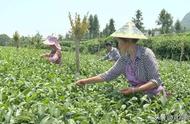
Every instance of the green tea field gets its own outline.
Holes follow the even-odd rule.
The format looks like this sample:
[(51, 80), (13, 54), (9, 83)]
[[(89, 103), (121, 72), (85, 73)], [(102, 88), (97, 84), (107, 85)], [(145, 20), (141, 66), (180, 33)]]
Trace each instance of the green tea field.
[[(5, 124), (19, 124), (23, 123), (28, 124), (140, 124), (153, 124), (157, 123), (164, 124), (162, 123), (189, 124), (190, 122), (190, 62), (179, 62), (171, 60), (159, 60), (161, 78), (168, 92), (172, 94), (167, 100), (162, 95), (149, 99), (146, 95), (140, 94), (125, 96), (119, 93), (118, 90), (128, 86), (127, 81), (122, 76), (113, 81), (80, 87), (75, 84), (76, 79), (75, 76), (75, 58), (74, 53), (68, 52), (63, 52), (63, 64), (60, 66), (48, 63), (39, 57), (44, 51), (44, 50), (21, 48), (18, 51), (16, 48), (8, 47), (0, 47), (0, 123)], [(102, 61), (98, 61), (97, 55), (85, 55), (81, 54), (81, 74), (79, 78), (88, 77), (102, 73), (111, 67), (113, 63)]]

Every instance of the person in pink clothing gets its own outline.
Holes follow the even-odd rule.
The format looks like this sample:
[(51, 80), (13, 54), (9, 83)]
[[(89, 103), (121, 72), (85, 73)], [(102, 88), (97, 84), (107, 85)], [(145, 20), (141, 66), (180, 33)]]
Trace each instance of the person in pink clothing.
[(47, 60), (52, 63), (59, 64), (61, 64), (61, 47), (59, 43), (57, 38), (53, 36), (48, 36), (46, 40), (43, 42), (44, 44), (49, 46), (51, 48), (51, 52), (50, 53), (46, 53), (41, 56), (43, 58), (46, 60)]

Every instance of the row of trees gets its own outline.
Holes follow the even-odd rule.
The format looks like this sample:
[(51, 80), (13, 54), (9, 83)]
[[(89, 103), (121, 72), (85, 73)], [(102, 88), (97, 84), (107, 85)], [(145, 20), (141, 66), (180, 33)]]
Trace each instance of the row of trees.
[[(143, 21), (143, 15), (141, 11), (142, 10), (137, 10), (135, 15), (132, 19), (132, 21), (136, 24), (137, 28), (141, 30), (143, 32), (148, 35), (153, 35), (151, 36), (157, 35), (154, 33), (160, 34), (164, 34), (176, 32), (174, 33), (180, 33), (185, 31), (185, 29), (181, 24), (179, 20), (176, 21), (174, 25), (173, 22), (173, 18), (171, 14), (169, 13), (164, 9), (163, 9), (158, 16), (158, 19), (156, 20), (156, 24), (160, 26), (160, 28), (154, 29), (145, 30), (144, 24)], [(87, 19), (88, 25), (87, 29), (88, 29), (86, 33), (84, 34), (83, 39), (90, 39), (106, 37), (115, 32), (115, 23), (114, 19), (111, 18), (102, 31), (100, 31), (100, 27), (99, 20), (97, 15), (93, 15), (91, 14)], [(38, 47), (41, 42), (40, 42), (42, 39), (42, 34), (41, 36), (38, 32), (35, 36), (29, 37), (31, 36), (23, 37), (25, 36), (20, 36), (18, 32), (15, 32), (13, 36), (13, 39), (9, 38), (8, 36), (4, 34), (0, 35), (0, 45), (15, 45), (18, 49), (19, 45), (19, 41), (23, 43), (20, 45), (31, 45)], [(72, 37), (72, 32), (70, 32), (66, 34), (65, 39), (71, 39)], [(59, 35), (59, 39), (61, 42), (64, 38), (64, 36), (63, 35)], [(11, 41), (11, 42), (8, 41), (12, 40)]]
[[(89, 39), (94, 38), (108, 36), (115, 31), (114, 20), (112, 19), (110, 19), (109, 23), (108, 25), (107, 23), (105, 28), (101, 33), (99, 30), (100, 26), (99, 25), (98, 16), (96, 15), (90, 15), (88, 19), (88, 15), (85, 15), (82, 20), (79, 14), (76, 14), (74, 19), (72, 19), (70, 12), (69, 14), (69, 18), (71, 26), (71, 31), (67, 35), (75, 40), (76, 56), (76, 58), (77, 78), (80, 71), (80, 56), (79, 58), (80, 52), (80, 41), (85, 37)], [(160, 30), (159, 28), (161, 34), (170, 33), (173, 22), (173, 17), (168, 12), (163, 9), (159, 15), (157, 22), (157, 24), (161, 26)], [(17, 48), (19, 48), (19, 42), (22, 38), (22, 43), (26, 41), (33, 45), (34, 47), (34, 44), (38, 44), (35, 46), (39, 47), (42, 40), (42, 36), (38, 33), (33, 37), (20, 37), (19, 33), (17, 32), (15, 32), (13, 36), (13, 40)], [(135, 24), (141, 31), (145, 32), (143, 24), (143, 18), (142, 13), (140, 10), (136, 10), (136, 15), (132, 20)], [(178, 20), (175, 25), (175, 29), (177, 33), (180, 32), (181, 28), (180, 21)], [(59, 40), (62, 40), (63, 38), (60, 34), (59, 36)]]
[(97, 15), (92, 16), (94, 15), (90, 15), (88, 21), (89, 21), (88, 34), (87, 32), (88, 36), (89, 40), (90, 39), (94, 38), (99, 37), (100, 27), (98, 17)]
[(111, 34), (116, 31), (115, 26), (115, 21), (112, 19), (110, 19), (108, 24), (106, 24), (105, 30), (104, 28), (102, 32), (100, 32), (100, 35), (101, 37), (106, 36), (106, 37), (110, 35)]
[[(74, 20), (72, 18), (70, 12), (69, 14), (69, 18), (71, 26), (71, 30), (70, 33), (72, 37), (75, 41), (76, 55), (76, 70), (77, 78), (80, 73), (80, 56), (79, 58), (80, 52), (80, 42), (85, 35), (87, 39), (96, 38), (107, 36), (108, 36), (112, 33), (115, 32), (114, 20), (112, 19), (111, 18), (108, 25), (107, 23), (105, 29), (101, 32), (99, 31), (100, 27), (97, 15), (90, 15), (88, 19), (87, 18), (85, 15), (81, 22), (81, 20), (80, 15), (76, 14)], [(158, 20), (156, 21), (157, 25), (161, 26), (159, 30), (161, 34), (163, 34), (170, 33), (172, 30), (173, 22), (173, 18), (170, 13), (168, 13), (164, 8), (160, 13), (158, 17)], [(143, 16), (141, 11), (139, 10), (137, 10), (134, 18), (132, 18), (132, 20), (139, 29), (143, 32), (145, 32), (145, 30), (143, 24)], [(175, 24), (175, 32), (177, 33), (181, 32), (181, 25), (179, 20), (177, 20)], [(149, 34), (151, 34), (151, 32), (149, 29)]]
[(23, 47), (29, 47), (38, 48), (42, 48), (43, 44), (42, 46), (42, 34), (41, 36), (39, 32), (37, 33), (33, 36), (21, 36), (17, 30), (13, 35), (13, 38), (11, 38), (7, 35), (5, 34), (1, 34), (0, 37), (0, 46), (15, 46), (16, 48)]
[(176, 33), (180, 33), (184, 31), (185, 31), (185, 27), (182, 26), (180, 20), (179, 22), (179, 18), (175, 23), (174, 25), (173, 22), (173, 18), (171, 14), (169, 13), (164, 9), (162, 9), (158, 17), (158, 20), (156, 20), (156, 24), (160, 26), (160, 28), (158, 29), (145, 30), (144, 31), (143, 20), (143, 16), (141, 11), (139, 10), (136, 11), (136, 13), (135, 18), (132, 18), (132, 20), (141, 31), (145, 33), (146, 32), (148, 32), (149, 35), (154, 35), (156, 31), (159, 31), (159, 34), (166, 34), (175, 32)]
[[(158, 16), (158, 19), (156, 20), (156, 24), (161, 27), (157, 29), (151, 29), (145, 30), (145, 29), (143, 21), (143, 14), (141, 10), (137, 10), (135, 15), (132, 19), (133, 23), (134, 22), (138, 29), (139, 29), (143, 32), (149, 35), (155, 35), (156, 32), (160, 34), (176, 33), (180, 33), (185, 31), (185, 27), (182, 26), (180, 21), (179, 20), (179, 19), (174, 23), (172, 15), (164, 9), (163, 8)], [(116, 29), (115, 28), (115, 23), (114, 19), (111, 18), (102, 31), (100, 31), (100, 26), (99, 22), (98, 15), (90, 15), (88, 19), (89, 25), (87, 33), (84, 36), (85, 39), (92, 39), (102, 37), (106, 37), (113, 33)], [(66, 34), (65, 38), (67, 39), (71, 38), (71, 32), (70, 32)]]
[[(94, 15), (91, 14), (88, 18), (87, 20), (88, 22), (88, 31), (85, 33), (84, 38), (87, 39), (91, 39), (103, 37), (107, 37), (108, 36), (114, 32), (115, 32), (115, 21), (111, 18), (107, 24), (106, 24), (105, 28), (101, 31), (100, 30), (100, 26), (98, 16), (96, 14)], [(68, 32), (67, 34), (66, 32), (65, 39), (71, 39), (72, 35), (72, 32)]]
[(160, 13), (157, 21), (156, 21), (158, 25), (159, 25), (161, 26), (160, 31), (161, 34), (165, 34), (174, 32), (179, 33), (183, 31), (184, 29), (181, 24), (179, 20), (179, 19), (176, 21), (174, 25), (173, 24), (174, 20), (173, 22), (173, 18), (171, 14), (169, 13), (164, 9), (160, 12)]

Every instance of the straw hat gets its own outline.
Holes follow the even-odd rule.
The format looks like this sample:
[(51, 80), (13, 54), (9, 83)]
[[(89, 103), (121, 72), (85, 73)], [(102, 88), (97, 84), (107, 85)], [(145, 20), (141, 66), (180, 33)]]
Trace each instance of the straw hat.
[(59, 43), (57, 38), (54, 36), (48, 36), (44, 42), (42, 42), (46, 45), (54, 45), (58, 48), (57, 49), (61, 50), (61, 47)]
[(137, 28), (133, 22), (128, 22), (128, 23), (118, 30), (112, 34), (111, 35), (112, 37), (121, 38), (137, 39), (147, 39), (147, 37)]

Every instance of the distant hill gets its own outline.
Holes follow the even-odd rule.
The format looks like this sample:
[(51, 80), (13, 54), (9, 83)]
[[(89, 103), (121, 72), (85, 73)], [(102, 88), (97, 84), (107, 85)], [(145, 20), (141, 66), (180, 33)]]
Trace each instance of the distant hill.
[(185, 27), (186, 30), (190, 31), (190, 12), (186, 14), (181, 22), (182, 26)]

